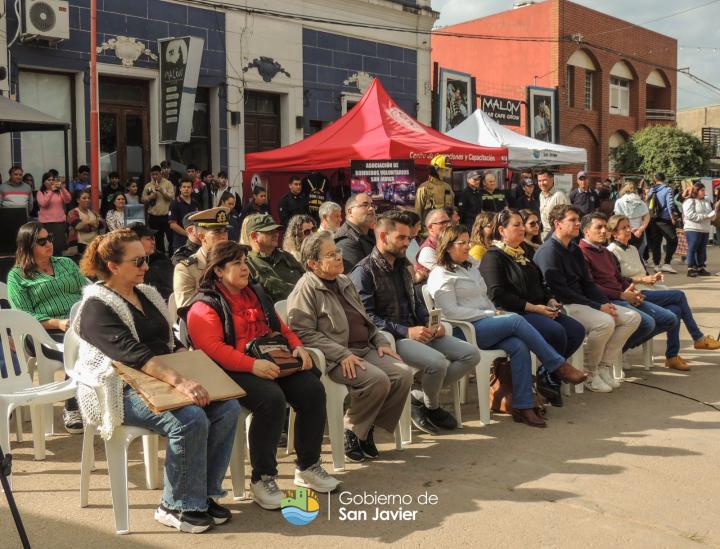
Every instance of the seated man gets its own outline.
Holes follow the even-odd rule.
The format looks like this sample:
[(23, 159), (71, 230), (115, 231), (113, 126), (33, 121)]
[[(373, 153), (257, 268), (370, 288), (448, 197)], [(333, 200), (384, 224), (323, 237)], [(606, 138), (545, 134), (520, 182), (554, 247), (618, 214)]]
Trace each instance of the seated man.
[(148, 258), (148, 269), (145, 273), (144, 280), (145, 284), (152, 286), (156, 289), (166, 301), (173, 291), (173, 283), (174, 267), (171, 261), (164, 253), (156, 251), (156, 241), (155, 236), (158, 231), (150, 228), (144, 224), (136, 221), (127, 227), (136, 233), (145, 250), (145, 253)]
[(345, 204), (346, 220), (336, 232), (334, 238), (337, 246), (343, 254), (343, 261), (346, 274), (350, 272), (360, 260), (369, 255), (375, 244), (374, 234), (372, 228), (376, 220), (375, 209), (371, 196), (365, 193), (360, 193), (351, 196)]
[(318, 211), (318, 215), (320, 220), (320, 229), (328, 232), (333, 235), (339, 229), (342, 224), (342, 209), (340, 205), (331, 201), (324, 201), (321, 205)]
[(228, 227), (227, 210), (218, 207), (192, 214), (190, 220), (195, 224), (195, 233), (201, 243), (200, 249), (187, 259), (181, 261), (176, 265), (173, 278), (173, 289), (179, 317), (184, 318), (188, 308), (198, 289), (200, 279), (206, 267), (207, 254), (217, 242), (226, 241), (228, 237)]
[[(615, 256), (605, 246), (607, 242), (607, 217), (602, 212), (594, 212), (583, 216), (581, 224), (581, 231), (584, 237), (579, 244), (594, 282), (612, 303), (634, 310), (641, 316), (641, 324), (625, 344), (624, 351), (635, 347), (663, 332), (675, 329), (679, 326), (679, 319), (673, 312), (645, 300), (643, 293), (636, 289), (631, 280), (622, 276)], [(667, 358), (674, 363), (679, 361), (677, 355)]]
[(613, 378), (611, 367), (618, 358), (625, 344), (640, 324), (640, 314), (626, 307), (613, 305), (592, 280), (581, 250), (573, 241), (579, 236), (580, 214), (576, 207), (566, 204), (556, 205), (548, 214), (548, 223), (554, 232), (535, 253), (534, 261), (541, 270), (546, 282), (557, 301), (563, 305), (568, 315), (582, 324), (588, 335), (585, 352), (585, 368), (591, 376), (586, 383), (588, 389), (598, 392), (609, 392), (620, 384)]
[(433, 209), (426, 214), (425, 225), (427, 230), (428, 236), (420, 246), (417, 258), (416, 271), (426, 279), (431, 270), (435, 267), (436, 261), (436, 251), (437, 243), (441, 233), (452, 221), (444, 209)]
[(445, 333), (442, 325), (428, 326), (428, 312), (423, 302), (415, 294), (406, 253), (410, 240), (410, 229), (407, 218), (401, 210), (391, 210), (380, 217), (375, 228), (376, 246), (368, 257), (364, 258), (353, 270), (350, 275), (370, 318), (379, 329), (387, 331), (395, 337), (397, 351), (405, 363), (422, 372), (422, 391), (413, 391), (411, 419), (416, 428), (430, 434), (438, 434), (438, 428), (453, 429), (457, 427), (457, 420), (441, 407), (439, 399), (441, 389), (458, 381), (473, 370), (480, 358), (480, 352), (477, 347)]
[(279, 235), (281, 227), (269, 214), (262, 215), (256, 214), (247, 219), (246, 228), (250, 241), (251, 250), (248, 255), (247, 262), (253, 280), (261, 285), (274, 303), (286, 299), (304, 273), (304, 270), (300, 264), (290, 253), (278, 248)]
[(181, 261), (188, 258), (200, 249), (201, 243), (195, 232), (196, 228), (195, 223), (191, 219), (196, 212), (192, 212), (185, 215), (182, 220), (182, 225), (187, 234), (187, 241), (172, 254), (171, 260), (174, 266), (175, 266)]

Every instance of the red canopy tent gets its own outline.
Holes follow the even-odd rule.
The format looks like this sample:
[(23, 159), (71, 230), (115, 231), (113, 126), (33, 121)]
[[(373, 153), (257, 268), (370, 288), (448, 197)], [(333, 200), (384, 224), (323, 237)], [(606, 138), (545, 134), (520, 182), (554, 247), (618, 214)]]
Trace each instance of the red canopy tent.
[(269, 151), (247, 154), (244, 175), (244, 196), (250, 196), (250, 188), (253, 181), (266, 187), (269, 192), (271, 211), (275, 212), (280, 198), (287, 192), (288, 174), (303, 176), (313, 172), (320, 172), (329, 177), (333, 188), (349, 187), (350, 181), (345, 171), (349, 171), (352, 160), (414, 160), (416, 166), (426, 167), (423, 174), (416, 172), (416, 177), (427, 176), (427, 166), (436, 154), (446, 154), (450, 159), (453, 166), (459, 168), (482, 167), (507, 167), (508, 148), (492, 148), (475, 145), (452, 138), (417, 121), (400, 108), (376, 78), (356, 107), (323, 130), (292, 145)]
[(456, 167), (507, 167), (507, 148), (494, 148), (477, 146), (450, 137), (419, 122), (402, 110), (392, 99), (380, 82), (376, 79), (356, 106), (345, 115), (326, 128), (294, 144), (274, 150), (246, 155), (246, 182), (256, 173), (269, 172), (298, 173), (350, 167), (351, 160), (396, 160), (413, 159), (417, 165), (427, 165), (436, 154), (447, 154)]

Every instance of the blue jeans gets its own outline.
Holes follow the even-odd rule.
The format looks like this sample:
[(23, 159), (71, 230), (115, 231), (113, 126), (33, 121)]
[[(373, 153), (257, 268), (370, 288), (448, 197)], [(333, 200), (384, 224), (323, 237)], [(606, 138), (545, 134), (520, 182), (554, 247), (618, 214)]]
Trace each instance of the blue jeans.
[(222, 483), (229, 464), (235, 431), (241, 409), (237, 400), (214, 402), (204, 408), (193, 405), (155, 415), (130, 387), (126, 386), (124, 392), (124, 425), (147, 428), (168, 438), (166, 453), (162, 502), (169, 509), (187, 511), (207, 511), (208, 498), (221, 498), (227, 493), (222, 490)]
[(698, 269), (706, 267), (707, 248), (709, 237), (709, 233), (697, 231), (685, 231), (685, 234), (687, 242), (687, 263), (688, 267)]
[(524, 317), (513, 313), (484, 318), (472, 322), (475, 328), (478, 345), (480, 349), (500, 349), (506, 352), (510, 359), (513, 387), (513, 408), (522, 409), (528, 409), (533, 408), (535, 404), (533, 392), (532, 371), (530, 352), (534, 353), (550, 373), (554, 372), (565, 362), (564, 358), (553, 349), (538, 331), (527, 322)]
[(573, 355), (578, 348), (582, 345), (585, 338), (585, 330), (582, 324), (566, 315), (561, 314), (555, 319), (551, 319), (545, 316), (535, 313), (525, 313), (523, 316), (559, 354), (567, 359)]
[[(646, 290), (642, 292), (646, 299), (645, 302), (649, 302), (666, 309), (672, 312), (678, 318), (682, 320), (694, 341), (702, 339), (704, 335), (695, 321), (685, 295), (681, 290)], [(679, 323), (675, 327), (667, 332), (667, 342), (666, 357), (670, 358), (678, 355), (680, 350)]]
[[(623, 352), (638, 346), (651, 339), (661, 333), (679, 329), (680, 322), (679, 317), (669, 310), (647, 300), (637, 306), (631, 305), (626, 301), (622, 300), (613, 300), (614, 305), (626, 307), (639, 313), (641, 318), (640, 324), (636, 330), (630, 337), (623, 348)], [(677, 356), (677, 351), (674, 355), (668, 355), (668, 359), (671, 356)]]

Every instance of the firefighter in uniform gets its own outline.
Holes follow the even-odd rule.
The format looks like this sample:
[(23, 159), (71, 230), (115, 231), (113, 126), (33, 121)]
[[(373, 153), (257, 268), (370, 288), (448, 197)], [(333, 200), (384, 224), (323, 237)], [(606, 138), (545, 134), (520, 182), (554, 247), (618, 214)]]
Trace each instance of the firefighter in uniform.
[(451, 180), (452, 172), (452, 167), (448, 158), (444, 155), (437, 155), (431, 161), (430, 176), (428, 180), (419, 186), (416, 196), (415, 208), (423, 223), (424, 223), (426, 214), (432, 210), (454, 205), (454, 193), (450, 185), (446, 181)]

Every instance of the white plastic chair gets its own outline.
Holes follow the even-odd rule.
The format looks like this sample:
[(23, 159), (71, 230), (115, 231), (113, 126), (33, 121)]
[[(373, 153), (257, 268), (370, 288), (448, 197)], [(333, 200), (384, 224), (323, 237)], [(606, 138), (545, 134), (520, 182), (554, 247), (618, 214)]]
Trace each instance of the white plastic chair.
[[(481, 357), (480, 361), (476, 366), (476, 382), (478, 394), (478, 402), (480, 421), (484, 424), (490, 423), (490, 405), (489, 401), (490, 387), (490, 372), (494, 360), (498, 358), (503, 358), (507, 356), (505, 352), (501, 350), (481, 350)], [(470, 322), (444, 318), (442, 319), (454, 328), (456, 327), (461, 330), (467, 342), (473, 345), (477, 346), (477, 342), (475, 328)], [(434, 301), (429, 293), (427, 286), (423, 284), (422, 289), (422, 295), (427, 308), (431, 311), (435, 306)], [(468, 378), (466, 375), (460, 382), (460, 397), (463, 404), (466, 398), (468, 383)]]
[[(653, 341), (650, 339), (642, 344), (643, 368), (647, 371), (652, 369), (654, 356)], [(613, 364), (613, 374), (614, 378), (620, 380), (624, 378), (623, 365), (624, 361), (622, 352), (621, 351)]]
[[(22, 343), (24, 335), (32, 337), (37, 344), (51, 340), (43, 328), (34, 318), (22, 310), (0, 310), (0, 342), (6, 367), (4, 372), (0, 372), (0, 445), (5, 453), (11, 451), (9, 422), (12, 411), (20, 406), (30, 406), (34, 446), (34, 456), (36, 460), (45, 460), (45, 441), (43, 429), (43, 407), (74, 397), (76, 393), (75, 383), (71, 380), (52, 382), (34, 386), (28, 368), (28, 356)], [(19, 373), (16, 373), (12, 360), (11, 339), (15, 342), (19, 368)]]
[[(19, 443), (23, 443), (22, 408), (18, 407), (15, 411), (16, 427), (16, 441)], [(7, 284), (0, 282), (0, 309), (9, 309), (10, 307)]]
[[(344, 444), (344, 401), (348, 393), (347, 387), (343, 384), (336, 383), (326, 375), (326, 364), (324, 355), (318, 349), (304, 347), (310, 353), (315, 365), (322, 373), (321, 379), (326, 393), (326, 411), (332, 455), (333, 467), (335, 471), (343, 471), (345, 467)], [(399, 424), (395, 431), (396, 449), (402, 449), (403, 444), (411, 444), (409, 395)], [(287, 322), (287, 301), (283, 300), (275, 303), (276, 312), (283, 322)], [(292, 448), (291, 440), (293, 435), (294, 410), (290, 409), (290, 426), (288, 434), (288, 448)], [(394, 349), (394, 340), (386, 334), (390, 344)]]

